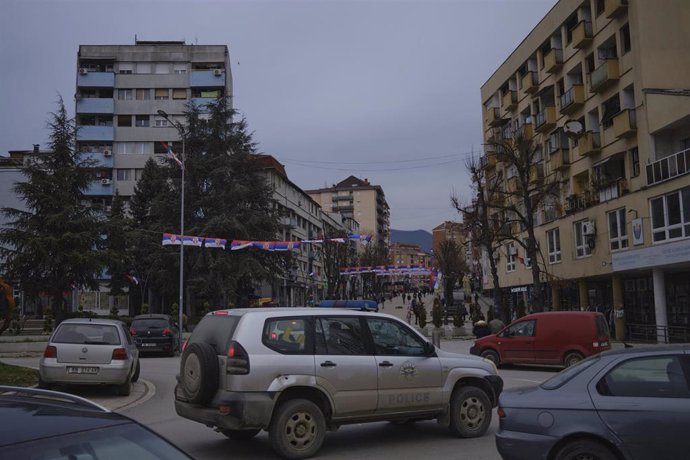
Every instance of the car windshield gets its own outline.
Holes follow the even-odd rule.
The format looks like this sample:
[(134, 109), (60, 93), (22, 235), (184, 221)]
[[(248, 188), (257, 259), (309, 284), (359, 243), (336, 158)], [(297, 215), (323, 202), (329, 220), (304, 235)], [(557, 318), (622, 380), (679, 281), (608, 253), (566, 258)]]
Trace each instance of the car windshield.
[(62, 323), (58, 328), (52, 340), (54, 343), (79, 344), (92, 344), (115, 345), (120, 344), (119, 336), (117, 332), (117, 328), (113, 325), (93, 324), (78, 324), (70, 323), (66, 324)]
[(134, 423), (84, 431), (72, 434), (35, 440), (11, 446), (3, 446), (3, 458), (31, 460), (69, 460), (73, 459), (88, 460), (118, 460), (124, 458), (143, 460), (165, 459), (170, 460), (186, 459), (190, 458), (174, 446), (146, 429)]
[(158, 328), (163, 329), (161, 328), (169, 327), (168, 321), (164, 319), (139, 319), (132, 322), (131, 327), (138, 329)]
[(547, 390), (553, 390), (558, 388), (565, 384), (573, 378), (594, 364), (600, 359), (599, 355), (595, 355), (561, 371), (553, 377), (547, 380), (540, 385), (541, 388)]

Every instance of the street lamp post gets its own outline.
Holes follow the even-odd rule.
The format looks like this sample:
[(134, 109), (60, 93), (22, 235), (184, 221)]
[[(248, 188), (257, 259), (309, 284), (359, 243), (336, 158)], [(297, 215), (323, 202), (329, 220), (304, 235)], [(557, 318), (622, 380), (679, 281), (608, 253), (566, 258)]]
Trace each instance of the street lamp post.
[(182, 354), (183, 321), (184, 301), (183, 303), (184, 293), (183, 285), (184, 275), (184, 222), (184, 195), (185, 173), (185, 128), (179, 122), (172, 120), (164, 110), (158, 110), (157, 113), (171, 123), (179, 133), (182, 143), (182, 151), (180, 160), (181, 164), (181, 181), (180, 230), (181, 238), (179, 268), (179, 290), (178, 313), (178, 351)]

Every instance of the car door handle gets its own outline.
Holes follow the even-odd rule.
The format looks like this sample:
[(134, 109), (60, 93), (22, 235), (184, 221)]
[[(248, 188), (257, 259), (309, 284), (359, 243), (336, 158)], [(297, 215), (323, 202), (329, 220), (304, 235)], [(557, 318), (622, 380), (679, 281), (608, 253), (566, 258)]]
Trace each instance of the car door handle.
[(394, 364), (388, 361), (384, 361), (377, 364), (381, 367), (392, 367), (393, 365)]
[(321, 363), (320, 366), (323, 367), (335, 367), (336, 365), (337, 364), (329, 360), (326, 361)]

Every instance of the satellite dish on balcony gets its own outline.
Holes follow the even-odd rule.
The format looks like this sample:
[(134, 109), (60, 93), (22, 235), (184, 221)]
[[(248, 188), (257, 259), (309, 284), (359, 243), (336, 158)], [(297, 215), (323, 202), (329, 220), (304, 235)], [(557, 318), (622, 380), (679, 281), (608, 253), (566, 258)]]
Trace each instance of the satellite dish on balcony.
[(583, 132), (583, 125), (579, 121), (573, 120), (568, 120), (564, 125), (564, 131), (569, 138), (573, 139), (577, 139)]

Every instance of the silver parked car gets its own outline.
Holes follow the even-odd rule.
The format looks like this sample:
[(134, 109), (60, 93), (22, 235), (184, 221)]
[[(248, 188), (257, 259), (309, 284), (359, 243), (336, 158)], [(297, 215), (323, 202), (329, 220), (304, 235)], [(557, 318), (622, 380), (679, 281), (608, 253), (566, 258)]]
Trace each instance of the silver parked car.
[(690, 458), (690, 444), (686, 433), (690, 425), (690, 345), (632, 348), (595, 355), (565, 370), (538, 386), (505, 391), (500, 397), (499, 406), (500, 428), (496, 435), (497, 448), (504, 460), (633, 460), (681, 460)]
[(139, 352), (125, 325), (121, 321), (105, 319), (67, 319), (60, 323), (50, 338), (40, 363), (39, 374), (39, 387), (48, 389), (57, 384), (80, 385), (94, 385), (98, 384), (115, 385), (119, 394), (130, 395), (132, 383), (138, 379), (140, 371)]
[(217, 311), (205, 316), (197, 326), (184, 348), (175, 394), (175, 407), (179, 415), (214, 428), (233, 440), (249, 439), (265, 429), (275, 453), (287, 458), (306, 458), (314, 455), (322, 445), (327, 430), (336, 430), (340, 425), (378, 421), (407, 422), (436, 419), (458, 437), (478, 437), (486, 433), (503, 384), (492, 362), (478, 357), (450, 353), (436, 348), (403, 321), (389, 315), (333, 308), (256, 308)]

